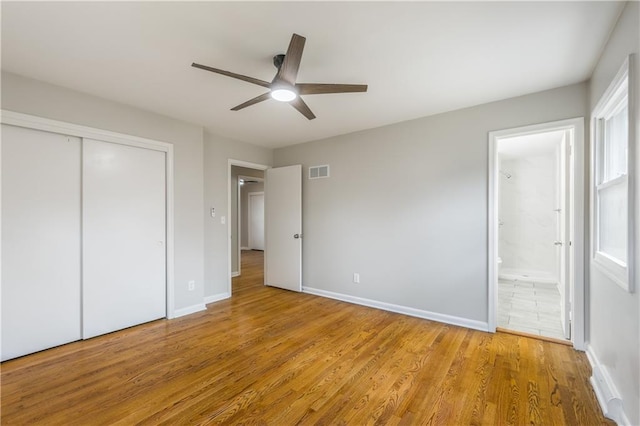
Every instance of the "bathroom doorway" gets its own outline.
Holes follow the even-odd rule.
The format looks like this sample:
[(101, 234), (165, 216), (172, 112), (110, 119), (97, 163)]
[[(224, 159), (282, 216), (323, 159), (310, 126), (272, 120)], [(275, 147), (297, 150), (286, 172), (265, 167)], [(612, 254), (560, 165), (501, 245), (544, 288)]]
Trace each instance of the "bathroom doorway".
[(566, 165), (568, 146), (568, 131), (560, 130), (501, 139), (498, 143), (499, 178), (498, 183), (498, 251), (499, 255), (498, 280), (498, 327), (560, 339), (570, 338), (570, 303), (571, 286), (566, 271), (566, 251), (564, 246), (570, 243), (566, 223), (568, 205), (565, 201), (567, 192)]
[(490, 263), (490, 286), (494, 300), (491, 325), (497, 329), (564, 341), (574, 341), (576, 312), (572, 312), (576, 298), (583, 298), (581, 286), (580, 297), (576, 296), (576, 228), (576, 217), (583, 214), (576, 209), (576, 164), (583, 164), (576, 159), (576, 124), (559, 126), (550, 123), (526, 130), (495, 132), (490, 135), (492, 161), (490, 177), (490, 236)]

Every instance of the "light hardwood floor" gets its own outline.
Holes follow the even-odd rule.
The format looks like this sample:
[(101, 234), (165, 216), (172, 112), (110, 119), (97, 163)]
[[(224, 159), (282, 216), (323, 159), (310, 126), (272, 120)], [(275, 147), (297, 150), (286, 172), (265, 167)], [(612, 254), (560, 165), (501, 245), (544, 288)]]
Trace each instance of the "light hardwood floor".
[(289, 425), (298, 424), (435, 424), (439, 425), (502, 424), (561, 424), (578, 425), (605, 424), (588, 381), (590, 369), (585, 355), (566, 346), (502, 333), (489, 334), (312, 296), (262, 286), (262, 252), (243, 252), (242, 276), (234, 280), (233, 298), (208, 305), (206, 311), (170, 321), (162, 320), (81, 342), (74, 343), (3, 363), (1, 375), (2, 424), (201, 424), (205, 423)]

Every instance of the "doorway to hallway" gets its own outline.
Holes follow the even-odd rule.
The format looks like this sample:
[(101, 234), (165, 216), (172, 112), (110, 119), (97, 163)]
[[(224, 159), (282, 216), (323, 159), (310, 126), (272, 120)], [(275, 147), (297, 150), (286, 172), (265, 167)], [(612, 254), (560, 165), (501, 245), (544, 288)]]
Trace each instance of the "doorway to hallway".
[[(228, 227), (228, 293), (233, 294), (232, 277), (241, 275), (241, 253), (239, 217), (240, 177), (243, 173), (263, 173), (264, 185), (264, 284), (298, 292), (302, 291), (302, 167), (300, 164), (274, 168), (238, 160), (228, 159), (228, 214), (231, 223)], [(225, 223), (224, 217), (220, 220)]]
[[(249, 223), (250, 219), (249, 204), (249, 193), (264, 192), (265, 171), (269, 166), (230, 159), (228, 165), (228, 215), (229, 219), (228, 236), (229, 282), (228, 280), (229, 295), (234, 289), (232, 279), (242, 275), (242, 268), (241, 253), (243, 249), (249, 249)], [(260, 227), (253, 226), (254, 238), (264, 241), (264, 226), (262, 226), (262, 236), (255, 235)], [(264, 224), (264, 210), (260, 221)], [(258, 223), (260, 218), (254, 218)]]

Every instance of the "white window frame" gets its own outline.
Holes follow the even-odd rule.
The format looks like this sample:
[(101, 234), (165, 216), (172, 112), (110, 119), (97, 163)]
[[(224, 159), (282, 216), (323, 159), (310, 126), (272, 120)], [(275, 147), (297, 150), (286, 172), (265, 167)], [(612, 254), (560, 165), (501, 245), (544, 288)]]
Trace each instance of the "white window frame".
[[(611, 83), (598, 102), (591, 115), (591, 218), (591, 242), (593, 265), (625, 290), (631, 293), (635, 291), (633, 278), (634, 256), (634, 235), (635, 225), (634, 207), (635, 203), (634, 192), (635, 171), (634, 167), (636, 130), (635, 125), (635, 83), (633, 79), (633, 56), (629, 55)], [(599, 215), (600, 191), (619, 185), (626, 185), (627, 209), (627, 229), (626, 262), (599, 250)], [(603, 182), (601, 178), (603, 171), (603, 150), (604, 136), (602, 122), (618, 110), (625, 97), (628, 107), (627, 166), (626, 173)]]

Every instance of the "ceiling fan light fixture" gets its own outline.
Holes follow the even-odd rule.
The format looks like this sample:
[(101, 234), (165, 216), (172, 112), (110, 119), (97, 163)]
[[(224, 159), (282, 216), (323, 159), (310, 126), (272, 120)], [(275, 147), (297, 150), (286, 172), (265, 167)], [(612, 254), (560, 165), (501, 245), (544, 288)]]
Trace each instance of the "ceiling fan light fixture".
[(269, 90), (232, 108), (231, 111), (238, 111), (271, 98), (280, 102), (286, 102), (294, 108), (309, 120), (315, 119), (316, 117), (301, 96), (334, 93), (366, 92), (369, 86), (361, 84), (338, 84), (316, 83), (297, 83), (297, 77), (306, 38), (294, 33), (285, 54), (279, 54), (273, 57), (274, 66), (279, 70), (271, 82), (203, 65), (193, 62), (192, 67), (230, 77), (260, 86)]
[(271, 90), (271, 97), (276, 100), (282, 102), (288, 102), (294, 100), (297, 96), (296, 92), (288, 88), (284, 88), (280, 87), (281, 88), (275, 88)]

